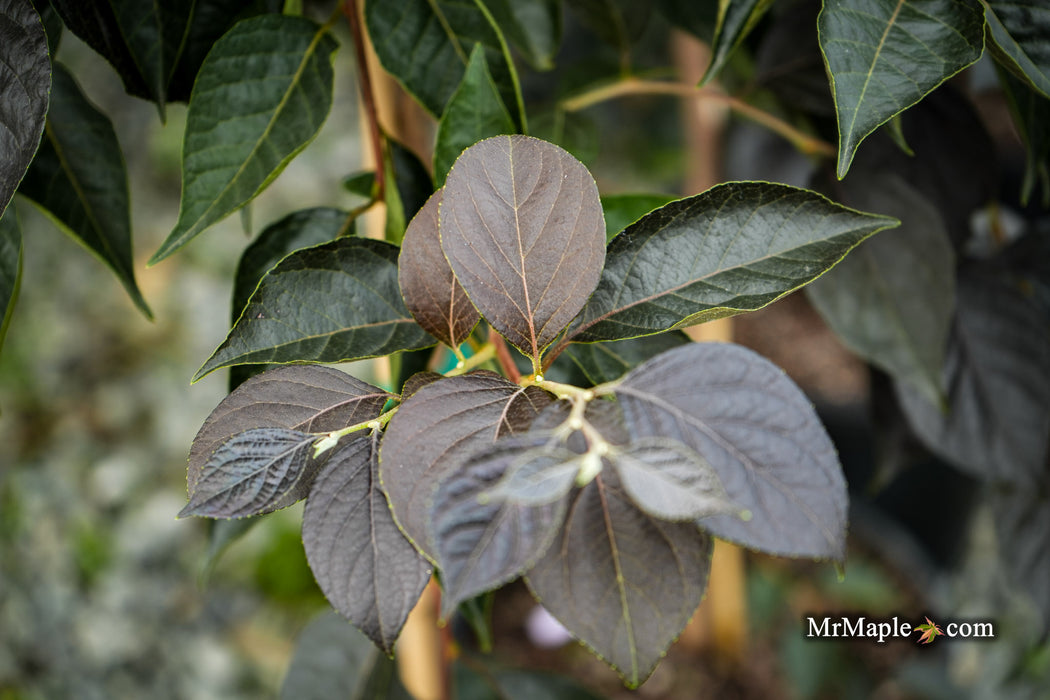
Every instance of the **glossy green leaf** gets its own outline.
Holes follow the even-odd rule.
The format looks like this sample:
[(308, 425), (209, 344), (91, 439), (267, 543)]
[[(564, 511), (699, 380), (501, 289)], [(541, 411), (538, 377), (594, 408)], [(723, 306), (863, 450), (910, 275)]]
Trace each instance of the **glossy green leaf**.
[(463, 150), (479, 141), (489, 137), (516, 132), (515, 124), (502, 100), (488, 68), (484, 51), (480, 45), (476, 45), (470, 57), (470, 61), (461, 83), (450, 99), (438, 125), (434, 154), (434, 171), (437, 184), (443, 184), (450, 169)]
[(637, 507), (652, 517), (670, 521), (687, 521), (724, 513), (740, 514), (741, 509), (730, 502), (715, 470), (698, 454), (688, 447), (663, 438), (655, 439), (634, 440), (623, 448), (618, 448), (606, 457), (617, 473), (624, 490)]
[(68, 27), (111, 63), (123, 81), (128, 93), (155, 101), (163, 114), (167, 96), (167, 86), (175, 64), (178, 60), (193, 12), (193, 3), (145, 3), (132, 0), (115, 0), (111, 2), (78, 2), (74, 0), (52, 0), (52, 5), (59, 13)]
[(196, 380), (216, 369), (229, 365), (304, 362), (337, 362), (361, 359), (434, 345), (435, 340), (415, 323), (402, 302), (397, 280), (397, 247), (381, 241), (351, 237), (344, 237), (323, 245), (298, 251), (285, 258), (263, 278), (238, 321), (225, 340), (197, 373)]
[[(310, 366), (287, 366), (273, 369), (247, 380), (220, 402), (206, 420), (194, 440), (190, 451), (187, 477), (189, 486), (193, 490), (204, 466), (214, 453), (232, 436), (253, 429), (267, 428), (314, 433), (328, 432), (373, 419), (379, 415), (390, 394), (333, 368)], [(304, 498), (307, 492), (305, 488), (296, 497)]]
[(1032, 488), (1044, 477), (1050, 436), (1050, 332), (1045, 315), (1025, 287), (1009, 280), (964, 269), (958, 280), (955, 324), (949, 342), (944, 368), (944, 383), (949, 398), (946, 412), (906, 385), (894, 384), (903, 409), (917, 436), (927, 447), (957, 467), (980, 478), (1011, 483), (1022, 488)]
[(281, 687), (280, 700), (331, 700), (336, 697), (345, 700), (413, 700), (399, 681), (395, 662), (385, 656), (360, 632), (334, 613), (324, 613), (313, 620), (299, 636), (291, 663)]
[(573, 497), (562, 529), (540, 563), (526, 574), (527, 583), (538, 600), (572, 633), (622, 674), (625, 684), (634, 688), (645, 680), (698, 607), (706, 587), (713, 541), (690, 523), (672, 523), (649, 516), (635, 506), (612, 472), (607, 470)]
[(901, 226), (863, 243), (837, 266), (806, 289), (811, 301), (838, 336), (857, 354), (904, 382), (914, 385), (933, 403), (943, 402), (942, 367), (955, 304), (955, 253), (941, 216), (924, 197), (893, 175), (848, 178), (838, 187), (847, 202), (858, 207), (893, 215), (901, 220)]
[(614, 381), (639, 364), (656, 356), (665, 351), (693, 342), (683, 331), (674, 331), (651, 336), (608, 342), (571, 344), (565, 353), (579, 368), (593, 385)]
[(633, 0), (565, 0), (566, 6), (572, 10), (589, 29), (605, 42), (617, 49), (621, 56), (628, 56), (633, 45), (641, 36), (648, 26), (652, 11), (652, 3)]
[[(509, 470), (519, 465), (519, 460), (539, 451), (547, 437), (526, 436), (501, 440), (473, 455), (445, 477), (437, 488), (430, 508), (431, 530), (435, 544), (437, 563), (441, 571), (444, 591), (442, 607), (446, 617), (460, 603), (515, 579), (535, 564), (547, 549), (561, 524), (566, 505), (564, 498), (554, 498), (544, 503), (529, 504), (516, 499), (505, 498), (493, 490)], [(550, 455), (556, 460), (565, 454), (563, 450)], [(570, 460), (577, 455), (569, 453)]]
[[(264, 229), (242, 254), (235, 275), (231, 315), (231, 325), (235, 324), (263, 276), (284, 257), (297, 250), (330, 241), (345, 231), (351, 235), (354, 230), (354, 221), (349, 221), (347, 212), (333, 208), (320, 207), (294, 212)], [(266, 365), (231, 366), (230, 379), (230, 391), (234, 389), (247, 379), (265, 370)]]
[(398, 261), (398, 274), (401, 291), (407, 308), (422, 328), (451, 348), (457, 348), (470, 334), (479, 320), (479, 315), (454, 275), (441, 249), (438, 227), (438, 211), (443, 193), (439, 190), (428, 201), (412, 220), (407, 228)]
[(258, 428), (239, 433), (223, 443), (208, 459), (191, 485), (189, 502), (177, 517), (199, 516), (217, 518), (236, 518), (270, 512), (279, 508), (293, 492), (302, 492), (301, 483), (313, 481), (318, 465), (311, 457), (316, 435), (280, 428)]
[(560, 0), (485, 0), (485, 4), (504, 33), (530, 64), (539, 70), (551, 70), (554, 66), (554, 59), (560, 44), (562, 29), (562, 13)]
[(831, 79), (839, 128), (837, 176), (844, 177), (861, 142), (881, 124), (916, 103), (946, 80), (979, 59), (984, 47), (984, 18), (979, 0), (826, 0), (818, 21), (821, 47)]
[(402, 0), (398, 2), (383, 0), (368, 0), (365, 9), (366, 24), (377, 55), (384, 68), (398, 79), (429, 113), (439, 118), (446, 105), (462, 80), (474, 46), (479, 43), (486, 48), (490, 68), (495, 75), (505, 101), (514, 99), (508, 71), (501, 54), (498, 38), (473, 0)]
[(774, 0), (720, 0), (714, 37), (712, 43), (712, 59), (701, 81), (701, 85), (715, 77), (724, 67), (732, 53), (739, 47), (772, 5)]
[(435, 189), (430, 175), (419, 157), (407, 147), (392, 139), (386, 139), (390, 149), (389, 158), (394, 180), (406, 224), (412, 219), (425, 204)]
[(51, 56), (55, 56), (61, 41), (62, 34), (64, 27), (63, 22), (49, 0), (31, 0), (39, 15), (47, 37), (48, 50)]
[(178, 223), (149, 263), (156, 264), (210, 226), (245, 205), (264, 189), (316, 135), (330, 110), (333, 89), (332, 54), (338, 46), (326, 29), (302, 18), (280, 15), (270, 15), (242, 21), (216, 43), (202, 66), (190, 102), (184, 140), (182, 170), (183, 186)]
[(39, 146), (48, 110), (51, 79), (51, 65), (45, 31), (30, 0), (0, 0), (0, 151), (3, 155), (0, 165), (0, 216), (2, 216), (32, 160)]
[(993, 42), (989, 47), (1000, 63), (1038, 92), (1045, 98), (1050, 99), (1050, 6), (1040, 0), (987, 0), (984, 4), (984, 15), (987, 23), (988, 33)]
[(4, 215), (0, 216), (0, 310), (0, 350), (2, 347), (18, 296), (22, 276), (23, 250), (22, 234), (16, 216), (16, 210), (12, 206)]
[(634, 194), (604, 195), (601, 199), (605, 220), (607, 241), (611, 239), (616, 235), (647, 214), (677, 199), (670, 195), (636, 193)]
[[(694, 449), (717, 473), (736, 514), (703, 517), (698, 524), (716, 536), (771, 554), (845, 560), (848, 497), (837, 454), (811, 403), (780, 369), (750, 350), (732, 344), (695, 343), (662, 354), (627, 374), (615, 388), (629, 434), (635, 439), (667, 439)], [(745, 521), (735, 515), (748, 510), (752, 516)]]
[(71, 74), (59, 64), (54, 67), (50, 110), (44, 137), (40, 149), (19, 189), (19, 193), (32, 200), (65, 232), (81, 243), (113, 271), (137, 307), (148, 317), (153, 317), (135, 282), (126, 169), (119, 143), (110, 120), (84, 97)]
[(535, 363), (543, 351), (586, 302), (599, 279), (604, 258), (604, 224), (596, 184), (587, 169), (559, 146), (526, 136), (502, 136), (484, 140), (462, 153), (446, 180), (440, 214), (441, 246), (458, 280), (484, 318)]
[(1014, 124), (1027, 152), (1025, 172), (1020, 195), (1021, 202), (1027, 204), (1033, 192), (1039, 187), (1043, 207), (1050, 207), (1050, 100), (1011, 74), (1000, 71), (1000, 81), (1014, 120)]
[(698, 38), (710, 44), (713, 39), (718, 18), (719, 0), (657, 0), (655, 4), (657, 9), (668, 21), (672, 26), (689, 32)]
[(704, 193), (672, 203), (647, 215), (610, 242), (599, 287), (570, 327), (568, 339), (587, 342), (630, 338), (692, 325), (761, 308), (820, 276), (867, 236), (895, 224), (894, 220), (844, 208), (813, 192), (770, 183), (742, 182), (719, 185)]
[(550, 402), (550, 395), (534, 387), (525, 389), (491, 372), (480, 371), (428, 383), (417, 390), (401, 406), (387, 427), (380, 455), (380, 478), (395, 518), (408, 538), (431, 560), (436, 559), (434, 542), (429, 529), (429, 505), (443, 476), (477, 451), (492, 444), (498, 437), (524, 431), (538, 412)]
[(190, 100), (194, 84), (207, 55), (218, 40), (240, 21), (263, 14), (279, 13), (282, 9), (282, 0), (194, 0), (193, 16), (186, 34), (178, 63), (174, 67), (168, 88), (168, 101), (186, 102)]
[(51, 4), (71, 31), (109, 61), (121, 78), (128, 93), (157, 102), (163, 116), (166, 102), (186, 100), (207, 49), (238, 20), (261, 12), (273, 12), (279, 9), (280, 0), (199, 0), (159, 3), (142, 2), (138, 0), (111, 0), (107, 2), (83, 2), (79, 0), (51, 0)]
[(364, 436), (335, 448), (310, 492), (303, 515), (303, 542), (309, 564), (320, 587), (334, 607), (388, 655), (393, 653), (394, 643), (431, 576), (431, 568), (399, 530), (392, 516), (378, 478), (378, 434)]

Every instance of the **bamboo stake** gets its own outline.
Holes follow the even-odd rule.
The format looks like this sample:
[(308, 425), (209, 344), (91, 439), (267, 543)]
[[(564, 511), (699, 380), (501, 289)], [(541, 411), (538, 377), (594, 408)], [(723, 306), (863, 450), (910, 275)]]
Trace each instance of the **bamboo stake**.
[[(679, 642), (685, 647), (695, 650), (710, 649), (718, 661), (733, 666), (741, 664), (745, 656), (747, 621), (746, 584), (743, 552), (736, 546), (716, 540), (706, 598), (693, 620), (682, 633)], [(685, 185), (686, 195), (706, 190), (722, 180), (722, 146), (728, 110), (727, 104), (712, 100), (691, 100), (683, 103), (683, 126), (689, 165)], [(676, 31), (672, 46), (676, 64), (682, 81), (688, 85), (696, 85), (710, 59), (710, 48), (694, 38)], [(691, 328), (686, 331), (694, 341), (730, 341), (732, 337), (732, 319), (724, 318)]]

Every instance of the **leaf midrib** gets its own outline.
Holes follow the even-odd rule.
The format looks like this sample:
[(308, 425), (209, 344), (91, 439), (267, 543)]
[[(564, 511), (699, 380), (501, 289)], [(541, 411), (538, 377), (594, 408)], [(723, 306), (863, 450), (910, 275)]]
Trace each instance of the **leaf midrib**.
[[(329, 26), (325, 25), (318, 28), (280, 100), (262, 135), (256, 139), (253, 148), (220, 192), (214, 197), (208, 207), (185, 231), (179, 238), (180, 243), (187, 240), (201, 231), (200, 226), (207, 220), (214, 210), (238, 182), (250, 163), (253, 162), (260, 149), (260, 144), (266, 142), (279, 118), (299, 84), (307, 66), (312, 61), (321, 40), (329, 32)], [(158, 262), (160, 251), (151, 262)], [(172, 245), (169, 250), (174, 251), (179, 245)]]

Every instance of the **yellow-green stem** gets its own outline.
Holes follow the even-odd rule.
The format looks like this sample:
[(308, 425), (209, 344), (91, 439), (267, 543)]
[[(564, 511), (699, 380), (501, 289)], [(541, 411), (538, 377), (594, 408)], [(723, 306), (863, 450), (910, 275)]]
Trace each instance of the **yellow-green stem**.
[(740, 99), (715, 89), (680, 83), (645, 80), (629, 77), (619, 81), (590, 90), (562, 101), (559, 107), (568, 112), (578, 111), (608, 100), (634, 95), (669, 95), (697, 99), (707, 99), (720, 102), (739, 114), (769, 129), (786, 139), (803, 154), (830, 157), (836, 156), (836, 148), (829, 143), (806, 134), (779, 118)]

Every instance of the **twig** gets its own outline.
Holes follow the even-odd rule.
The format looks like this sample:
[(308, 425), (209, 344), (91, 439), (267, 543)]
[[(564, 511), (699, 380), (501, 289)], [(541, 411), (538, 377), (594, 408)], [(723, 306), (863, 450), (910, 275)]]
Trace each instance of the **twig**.
[(605, 101), (631, 95), (662, 94), (697, 99), (707, 99), (721, 102), (742, 116), (764, 126), (783, 137), (804, 154), (834, 157), (838, 151), (834, 146), (820, 139), (807, 135), (783, 120), (740, 99), (711, 88), (680, 83), (645, 80), (629, 77), (619, 81), (593, 89), (562, 101), (559, 106), (567, 112), (575, 112)]

